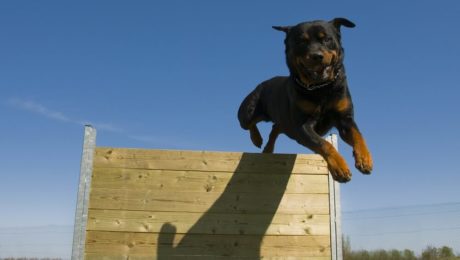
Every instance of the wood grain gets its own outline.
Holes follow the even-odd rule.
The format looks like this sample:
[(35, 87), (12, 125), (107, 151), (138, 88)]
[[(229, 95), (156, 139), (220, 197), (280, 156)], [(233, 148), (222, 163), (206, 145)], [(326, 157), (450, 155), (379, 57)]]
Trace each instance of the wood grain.
[(197, 151), (176, 151), (116, 148), (96, 148), (92, 177), (86, 235), (85, 259), (117, 260), (122, 259), (137, 260), (155, 259), (164, 260), (201, 259), (255, 259), (290, 260), (305, 259), (320, 260), (331, 259), (329, 189), (329, 177), (326, 163), (319, 155), (259, 154)]
[(93, 172), (92, 187), (99, 188), (145, 190), (150, 190), (168, 192), (222, 192), (227, 188), (231, 188), (231, 192), (251, 192), (262, 193), (280, 190), (284, 193), (328, 193), (328, 179), (327, 175), (302, 175), (294, 174), (288, 177), (289, 181), (286, 188), (276, 186), (281, 186), (286, 175), (275, 173), (265, 173), (261, 174), (251, 173), (240, 173), (236, 175), (230, 172), (213, 172), (158, 170), (132, 169), (116, 168), (95, 168)]
[(216, 171), (233, 172), (237, 171), (246, 172), (271, 172), (286, 173), (309, 174), (319, 174), (328, 175), (327, 165), (320, 155), (298, 155), (264, 154), (239, 153), (217, 152), (173, 151), (146, 150), (140, 149), (110, 148), (96, 148), (94, 163), (94, 167), (118, 168), (141, 169), (186, 170), (203, 171)]
[(111, 254), (135, 256), (156, 256), (160, 255), (167, 256), (193, 255), (196, 256), (222, 256), (245, 257), (260, 255), (267, 257), (323, 257), (330, 256), (330, 243), (329, 236), (265, 236), (233, 235), (187, 235), (187, 239), (183, 240), (184, 235), (178, 234), (171, 238), (171, 243), (160, 243), (162, 234), (140, 233), (104, 232), (98, 231), (88, 231), (87, 235), (86, 252), (90, 254), (96, 254), (103, 255), (110, 251)]
[[(246, 257), (240, 256), (236, 257), (228, 256), (201, 256), (203, 255), (195, 256), (168, 256), (168, 259), (162, 257), (147, 255), (146, 256), (140, 255), (134, 255), (136, 256), (128, 255), (110, 255), (110, 253), (101, 254), (87, 253), (84, 258), (87, 260), (254, 260), (254, 257)], [(302, 257), (278, 256), (265, 256), (267, 257), (262, 256), (262, 257), (256, 259), (267, 260), (330, 260), (331, 256), (317, 257), (306, 256)]]
[[(272, 214), (276, 212), (282, 214), (329, 214), (329, 198), (328, 194), (283, 194), (280, 203), (273, 200), (271, 194), (249, 193), (234, 193), (223, 196), (217, 193), (191, 192), (177, 192), (173, 194), (159, 191), (146, 190), (114, 189), (95, 188), (91, 191), (89, 208), (94, 209), (110, 209), (151, 211), (194, 212), (206, 212), (212, 205), (214, 213), (230, 213), (259, 214), (263, 213)], [(215, 202), (219, 199), (219, 204)]]
[(207, 213), (205, 221), (191, 231), (191, 227), (203, 216), (203, 213), (175, 212), (126, 211), (120, 210), (96, 210), (94, 209), (89, 211), (87, 230), (98, 231), (141, 232), (159, 233), (161, 228), (165, 223), (169, 223), (176, 227), (176, 233), (185, 234), (189, 231), (198, 234), (226, 234), (237, 235), (241, 234), (254, 235), (329, 235), (329, 215), (287, 215), (277, 214), (273, 216), (270, 226), (266, 227), (260, 223), (260, 219), (268, 217), (260, 214), (221, 214)]

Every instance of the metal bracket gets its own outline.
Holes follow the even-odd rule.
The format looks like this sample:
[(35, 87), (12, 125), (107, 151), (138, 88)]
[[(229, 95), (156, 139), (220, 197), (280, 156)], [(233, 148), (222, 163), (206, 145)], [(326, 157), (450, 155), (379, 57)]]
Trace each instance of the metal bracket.
[(88, 205), (92, 174), (93, 166), (93, 161), (96, 144), (96, 129), (89, 125), (85, 126), (83, 149), (81, 162), (79, 186), (75, 217), (74, 230), (72, 253), (71, 260), (80, 260), (84, 258), (86, 231), (86, 227), (88, 215)]
[[(340, 184), (334, 180), (330, 174), (329, 175), (330, 212), (331, 248), (332, 257), (330, 258), (333, 260), (343, 260), (342, 238), (341, 215), (340, 190)], [(338, 149), (338, 139), (336, 134), (332, 134), (328, 136), (327, 135), (326, 140), (332, 144), (337, 151)]]

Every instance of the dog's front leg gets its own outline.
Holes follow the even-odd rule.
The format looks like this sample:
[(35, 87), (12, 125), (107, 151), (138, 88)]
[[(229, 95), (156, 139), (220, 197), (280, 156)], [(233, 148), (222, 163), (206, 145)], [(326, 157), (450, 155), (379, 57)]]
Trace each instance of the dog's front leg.
[(363, 173), (367, 174), (371, 173), (373, 167), (373, 163), (371, 155), (366, 144), (365, 140), (359, 130), (352, 116), (346, 116), (337, 121), (339, 122), (338, 126), (339, 133), (342, 139), (351, 146), (353, 147), (353, 154), (355, 158), (355, 167)]
[(344, 159), (330, 143), (326, 141), (319, 135), (314, 131), (313, 123), (306, 123), (297, 130), (297, 136), (296, 140), (302, 145), (307, 147), (313, 151), (321, 155), (326, 161), (328, 165), (328, 169), (335, 180), (341, 182), (348, 182), (351, 178), (351, 172)]

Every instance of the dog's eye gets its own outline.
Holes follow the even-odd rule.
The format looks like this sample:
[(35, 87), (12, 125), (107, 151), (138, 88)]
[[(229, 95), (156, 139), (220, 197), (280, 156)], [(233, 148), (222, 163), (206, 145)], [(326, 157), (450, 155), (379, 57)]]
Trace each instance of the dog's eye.
[(330, 43), (332, 40), (332, 38), (330, 37), (325, 37), (323, 40), (324, 43)]

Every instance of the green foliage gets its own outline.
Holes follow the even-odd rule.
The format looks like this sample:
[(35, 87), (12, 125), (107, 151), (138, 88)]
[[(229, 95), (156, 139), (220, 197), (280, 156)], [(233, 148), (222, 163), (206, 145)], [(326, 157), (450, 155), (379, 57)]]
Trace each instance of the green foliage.
[(415, 253), (413, 251), (406, 249), (403, 252), (403, 259), (411, 260), (415, 260), (418, 258), (415, 255)]
[(352, 251), (351, 253), (346, 256), (344, 254), (344, 260), (415, 260), (417, 259), (413, 251), (407, 250), (402, 251), (396, 250), (376, 250), (370, 251), (364, 250), (360, 250), (358, 251)]
[(342, 241), (343, 241), (343, 259), (346, 260), (460, 260), (460, 255), (456, 256), (455, 255), (452, 248), (445, 246), (438, 248), (431, 246), (427, 246), (422, 252), (420, 256), (415, 255), (414, 251), (407, 249), (401, 251), (397, 250), (374, 250), (370, 251), (366, 250), (360, 250), (356, 251), (352, 250), (351, 246), (350, 237), (344, 237)]
[(438, 248), (431, 246), (427, 246), (423, 251), (421, 257), (422, 260), (436, 260), (440, 259), (441, 260), (449, 260), (460, 259), (460, 256), (455, 256), (455, 255), (452, 248), (445, 246)]
[(454, 259), (455, 257), (454, 252), (453, 254), (453, 249), (449, 247), (445, 246), (441, 247), (443, 248), (438, 249), (438, 257), (439, 257), (443, 259)]

